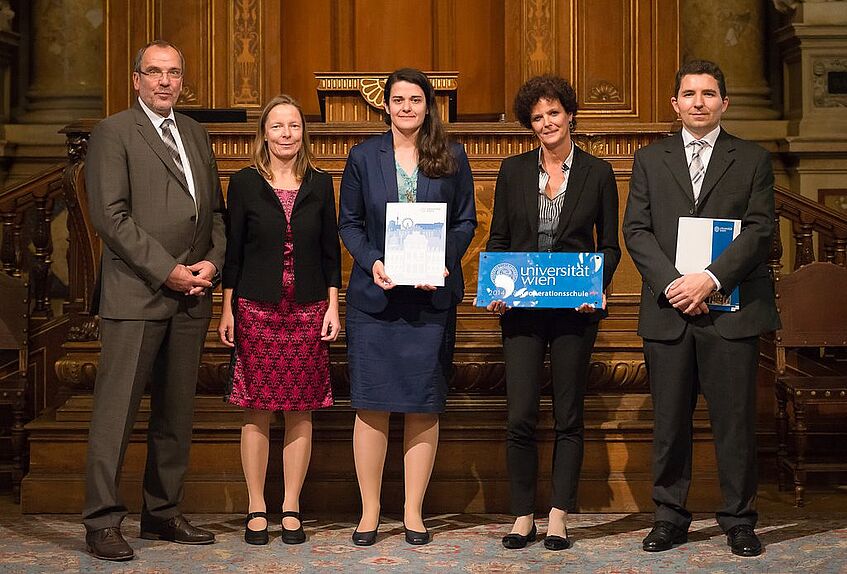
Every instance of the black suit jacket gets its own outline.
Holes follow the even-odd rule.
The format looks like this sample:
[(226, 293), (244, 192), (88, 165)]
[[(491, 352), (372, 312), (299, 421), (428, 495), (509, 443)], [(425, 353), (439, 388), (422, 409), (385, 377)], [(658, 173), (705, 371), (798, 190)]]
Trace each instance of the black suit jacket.
[(681, 276), (674, 265), (679, 217), (693, 217), (741, 219), (741, 233), (708, 268), (720, 281), (723, 293), (729, 293), (740, 285), (740, 310), (733, 312), (711, 311), (711, 316), (716, 329), (723, 338), (733, 339), (753, 336), (779, 328), (779, 320), (775, 305), (773, 285), (767, 264), (774, 227), (773, 173), (769, 153), (757, 145), (732, 136), (722, 129), (715, 144), (702, 185), (699, 202), (695, 204), (681, 132), (636, 151), (624, 224), (624, 236), (628, 250), (643, 279), (638, 333), (646, 339), (673, 340), (680, 336), (689, 318), (671, 306), (663, 292), (672, 281)]
[[(222, 281), (223, 288), (234, 288), (234, 296), (265, 302), (278, 302), (282, 295), (283, 249), (286, 238), (287, 219), (282, 205), (271, 187), (253, 166), (241, 170), (231, 177), (227, 195), (229, 220), (228, 231), (228, 243)], [(292, 210), (291, 223), (294, 251), (295, 297), (300, 304), (326, 299), (328, 287), (340, 287), (340, 246), (338, 238), (334, 193), (331, 176), (325, 173), (309, 169), (303, 179)]]
[[(574, 156), (552, 250), (556, 252), (600, 252), (604, 254), (603, 282), (606, 289), (621, 257), (618, 235), (618, 193), (613, 171), (610, 164), (583, 151), (577, 147), (574, 151)], [(539, 152), (537, 148), (528, 152), (505, 159), (501, 165), (495, 189), (494, 211), (486, 251), (503, 251), (526, 252), (538, 251), (538, 183), (539, 173), (538, 162)]]

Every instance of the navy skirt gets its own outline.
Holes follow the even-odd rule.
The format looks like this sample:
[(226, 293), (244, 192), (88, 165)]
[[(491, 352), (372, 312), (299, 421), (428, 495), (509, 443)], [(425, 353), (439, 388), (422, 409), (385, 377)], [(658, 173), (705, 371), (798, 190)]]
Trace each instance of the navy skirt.
[(346, 311), (346, 326), (351, 402), (353, 409), (409, 413), (441, 413), (445, 407), (449, 376), (451, 372), (455, 337), (456, 312), (455, 307), (442, 311), (416, 303), (390, 302), (385, 310), (376, 314), (367, 313), (348, 305)]

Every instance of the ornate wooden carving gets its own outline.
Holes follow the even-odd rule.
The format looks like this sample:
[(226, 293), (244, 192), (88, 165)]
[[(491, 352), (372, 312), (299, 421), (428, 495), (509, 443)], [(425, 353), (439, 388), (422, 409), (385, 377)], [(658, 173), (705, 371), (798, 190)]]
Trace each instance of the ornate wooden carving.
[(232, 30), (231, 38), (232, 44), (230, 63), (231, 92), (234, 106), (259, 107), (263, 106), (261, 89), (264, 61), (262, 55), (262, 24), (261, 20), (262, 8), (262, 0), (236, 0), (230, 3), (231, 13), (230, 17)]
[(50, 303), (50, 285), (52, 277), (50, 269), (53, 246), (51, 230), (53, 198), (47, 194), (35, 196), (35, 225), (32, 240), (34, 248), (34, 255), (30, 272), (30, 279), (32, 286), (34, 307), (31, 315), (36, 318), (52, 318), (53, 312)]
[(557, 35), (556, 30), (556, 3), (552, 0), (524, 0), (523, 4), (524, 16), (522, 33), (524, 62), (522, 75), (524, 80), (536, 75), (557, 71), (556, 52)]

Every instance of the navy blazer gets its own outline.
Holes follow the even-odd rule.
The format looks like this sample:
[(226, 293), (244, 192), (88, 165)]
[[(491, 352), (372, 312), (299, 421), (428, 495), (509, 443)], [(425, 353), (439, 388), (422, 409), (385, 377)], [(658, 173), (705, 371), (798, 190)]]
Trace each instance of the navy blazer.
[(681, 132), (636, 151), (623, 229), (627, 248), (643, 279), (638, 333), (644, 338), (658, 340), (674, 340), (679, 337), (690, 318), (674, 308), (664, 295), (664, 288), (681, 275), (674, 265), (679, 217), (729, 218), (741, 220), (741, 233), (708, 268), (720, 282), (724, 294), (740, 287), (740, 309), (735, 312), (710, 311), (715, 330), (724, 338), (735, 339), (755, 336), (779, 328), (779, 319), (775, 304), (773, 284), (767, 264), (774, 228), (774, 177), (769, 153), (758, 145), (736, 138), (721, 129), (704, 176), (699, 199), (696, 205)]
[[(279, 303), (282, 293), (283, 251), (288, 222), (282, 205), (272, 188), (255, 167), (247, 167), (234, 174), (231, 178), (227, 196), (229, 223), (227, 232), (228, 242), (221, 286), (235, 289), (234, 296), (262, 302)], [(291, 217), (292, 240), (294, 245), (295, 298), (299, 304), (326, 299), (328, 287), (340, 287), (340, 247), (338, 239), (334, 193), (331, 175), (308, 168), (293, 206)]]
[(386, 292), (374, 283), (372, 273), (373, 263), (384, 258), (386, 203), (399, 201), (392, 131), (381, 134), (351, 148), (342, 178), (340, 194), (339, 231), (342, 241), (354, 259), (346, 295), (348, 303), (365, 312), (376, 313), (383, 311), (391, 300), (420, 301), (424, 296), (434, 308), (442, 310), (458, 304), (463, 299), (464, 287), (461, 260), (471, 241), (477, 224), (475, 206), (473, 179), (464, 147), (454, 142), (450, 147), (457, 164), (457, 170), (454, 174), (439, 178), (429, 178), (419, 170), (417, 184), (417, 202), (446, 202), (447, 209), (446, 266), (449, 272), (444, 285), (429, 293), (406, 286), (398, 286)]
[[(604, 289), (608, 286), (621, 258), (618, 234), (618, 193), (612, 165), (575, 147), (566, 190), (552, 247), (553, 252), (600, 252), (604, 254), (603, 284)], [(507, 158), (502, 162), (496, 183), (493, 215), (486, 251), (538, 252), (539, 211), (538, 206), (539, 152), (536, 148), (528, 152)]]

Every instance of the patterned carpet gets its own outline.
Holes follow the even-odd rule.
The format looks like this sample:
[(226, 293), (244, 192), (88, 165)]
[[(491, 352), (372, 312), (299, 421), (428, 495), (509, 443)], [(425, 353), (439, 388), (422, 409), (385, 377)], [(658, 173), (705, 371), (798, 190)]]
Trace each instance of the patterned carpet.
[[(571, 515), (569, 532), (575, 544), (569, 551), (547, 552), (539, 541), (522, 550), (505, 550), (500, 543), (501, 536), (509, 531), (510, 518), (502, 515), (443, 515), (427, 517), (427, 525), (435, 537), (430, 545), (415, 547), (405, 544), (401, 523), (388, 519), (381, 527), (377, 544), (368, 548), (355, 547), (349, 539), (355, 523), (306, 518), (307, 543), (291, 547), (280, 542), (278, 521), (269, 546), (249, 547), (242, 540), (242, 519), (235, 515), (192, 515), (192, 522), (217, 532), (217, 543), (210, 546), (186, 546), (138, 539), (138, 515), (131, 515), (124, 523), (123, 531), (136, 551), (136, 560), (114, 564), (93, 559), (85, 552), (82, 527), (76, 515), (29, 516), (0, 516), (0, 570), (3, 574), (49, 572), (181, 573), (231, 572), (265, 574), (358, 572), (397, 573), (463, 572), (473, 574), (579, 572), (601, 574), (761, 572), (776, 573), (847, 573), (847, 513), (786, 512), (781, 516), (763, 516), (758, 531), (767, 550), (758, 558), (738, 558), (731, 554), (720, 531), (711, 516), (698, 516), (690, 531), (689, 542), (665, 553), (649, 554), (640, 550), (641, 540), (651, 526), (651, 514), (589, 514)], [(544, 532), (546, 524), (539, 520), (539, 531)]]

